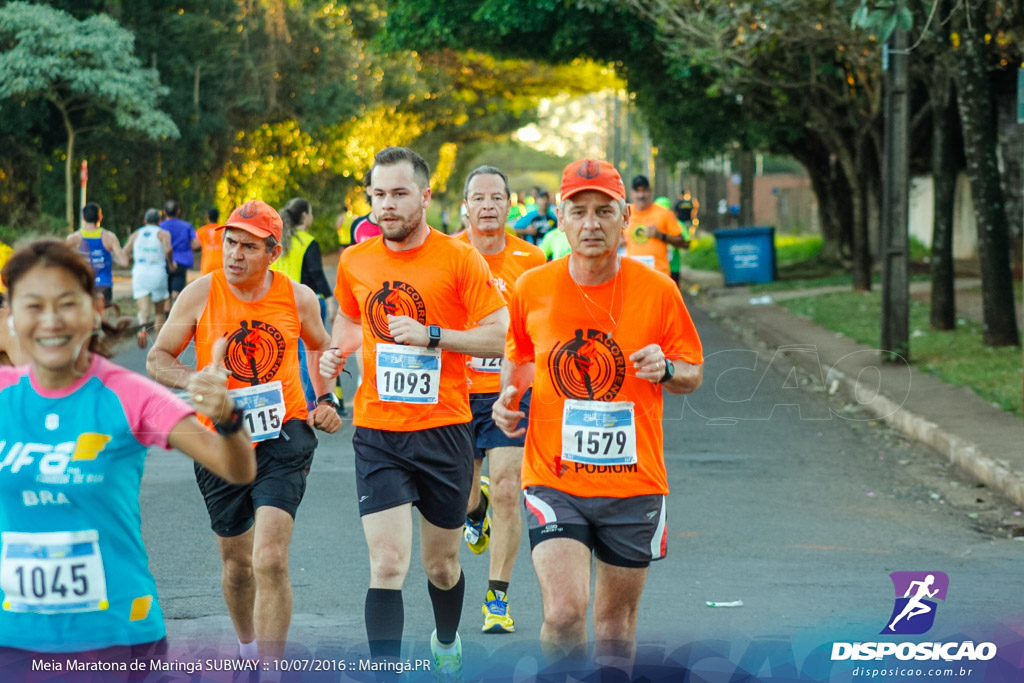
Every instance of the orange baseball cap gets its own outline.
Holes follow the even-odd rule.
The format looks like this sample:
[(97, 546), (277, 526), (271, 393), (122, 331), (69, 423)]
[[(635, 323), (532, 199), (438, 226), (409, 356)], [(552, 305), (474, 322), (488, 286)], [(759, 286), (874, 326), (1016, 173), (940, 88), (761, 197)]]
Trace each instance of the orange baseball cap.
[(280, 241), (282, 237), (283, 223), (278, 211), (261, 200), (250, 200), (235, 209), (224, 224), (217, 226), (217, 230), (229, 227), (244, 230), (259, 238), (271, 236)]
[(564, 170), (561, 183), (561, 199), (566, 199), (579, 192), (586, 190), (593, 190), (602, 192), (616, 199), (625, 200), (625, 191), (624, 184), (620, 175), (613, 165), (607, 162), (593, 159), (582, 159), (569, 164)]

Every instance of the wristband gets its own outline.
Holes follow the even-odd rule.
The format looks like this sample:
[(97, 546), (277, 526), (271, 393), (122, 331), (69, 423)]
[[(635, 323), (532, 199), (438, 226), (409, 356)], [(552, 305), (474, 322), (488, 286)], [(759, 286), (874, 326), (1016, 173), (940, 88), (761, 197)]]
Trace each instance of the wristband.
[(227, 420), (223, 422), (214, 422), (213, 425), (218, 434), (222, 436), (229, 436), (234, 434), (240, 430), (244, 424), (244, 412), (239, 408), (235, 407)]

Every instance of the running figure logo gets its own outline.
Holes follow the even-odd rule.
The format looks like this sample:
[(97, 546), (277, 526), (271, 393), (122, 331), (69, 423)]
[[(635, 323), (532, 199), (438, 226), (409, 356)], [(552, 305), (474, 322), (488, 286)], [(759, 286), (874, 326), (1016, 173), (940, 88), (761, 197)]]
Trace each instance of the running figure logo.
[(937, 571), (924, 572), (904, 571), (890, 574), (894, 586), (896, 598), (894, 608), (887, 625), (880, 634), (922, 635), (932, 627), (938, 603), (929, 598), (945, 600), (950, 580), (945, 573)]
[(225, 364), (234, 377), (253, 386), (271, 381), (275, 376), (283, 361), (285, 350), (285, 336), (273, 326), (258, 320), (247, 321), (242, 320), (239, 329), (228, 335), (228, 346), (225, 357)]
[(601, 331), (592, 329), (585, 331), (578, 328), (570, 341), (556, 344), (548, 356), (549, 369), (556, 389), (562, 397), (568, 398), (603, 401), (613, 401), (622, 387), (626, 371), (625, 356), (615, 340)]
[(400, 281), (384, 282), (382, 288), (366, 299), (365, 314), (374, 333), (377, 337), (388, 342), (395, 342), (391, 334), (387, 316), (408, 316), (425, 325), (427, 321), (425, 304), (421, 295), (415, 288), (408, 284)]

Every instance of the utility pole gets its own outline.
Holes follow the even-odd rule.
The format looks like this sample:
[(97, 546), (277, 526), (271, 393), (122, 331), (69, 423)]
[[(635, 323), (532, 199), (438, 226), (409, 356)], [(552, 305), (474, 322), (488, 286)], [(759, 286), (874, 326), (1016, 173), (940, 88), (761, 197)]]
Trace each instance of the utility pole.
[[(883, 162), (882, 233), (882, 309), (881, 349), (884, 361), (909, 361), (909, 255), (908, 251), (909, 183), (909, 73), (908, 36), (906, 30), (896, 29), (883, 49), (883, 65), (886, 87), (885, 120), (885, 153)], [(899, 7), (904, 6), (904, 0), (899, 0)]]

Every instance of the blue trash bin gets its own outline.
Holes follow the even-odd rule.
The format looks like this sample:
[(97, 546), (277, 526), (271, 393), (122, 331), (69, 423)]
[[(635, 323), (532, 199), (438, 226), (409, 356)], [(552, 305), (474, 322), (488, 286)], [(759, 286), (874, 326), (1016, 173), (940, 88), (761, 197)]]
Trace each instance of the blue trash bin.
[(726, 285), (773, 282), (776, 277), (776, 258), (773, 227), (743, 227), (732, 229), (719, 229), (714, 234), (716, 250)]

